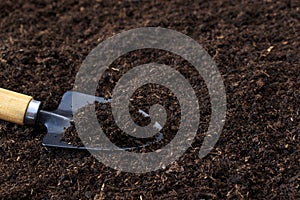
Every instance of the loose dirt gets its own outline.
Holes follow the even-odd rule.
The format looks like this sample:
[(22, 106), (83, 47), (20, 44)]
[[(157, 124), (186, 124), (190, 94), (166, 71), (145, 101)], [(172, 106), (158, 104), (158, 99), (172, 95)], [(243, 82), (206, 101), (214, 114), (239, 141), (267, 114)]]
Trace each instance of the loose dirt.
[[(87, 152), (42, 147), (42, 139), (46, 131), (42, 126), (24, 127), (1, 121), (0, 126), (0, 199), (171, 199), (299, 199), (300, 123), (300, 6), (298, 1), (275, 1), (269, 0), (257, 1), (174, 1), (170, 2), (158, 1), (103, 1), (99, 0), (27, 1), (0, 1), (0, 87), (31, 95), (43, 102), (43, 110), (55, 110), (64, 92), (72, 89), (76, 74), (83, 60), (93, 48), (106, 39), (120, 32), (134, 28), (148, 26), (158, 26), (175, 30), (190, 36), (204, 47), (216, 63), (224, 81), (227, 97), (227, 112), (226, 123), (217, 144), (211, 153), (203, 159), (199, 159), (197, 155), (210, 120), (210, 107), (209, 98), (205, 84), (200, 76), (191, 76), (192, 72), (185, 69), (184, 61), (176, 62), (177, 58), (165, 52), (143, 53), (137, 52), (119, 60), (114, 63), (114, 68), (120, 66), (135, 66), (135, 62), (155, 59), (163, 63), (171, 65), (190, 78), (200, 100), (201, 121), (198, 132), (191, 147), (179, 160), (159, 171), (143, 174), (136, 174), (117, 171), (105, 166)], [(109, 97), (109, 91), (119, 77), (108, 69), (105, 76), (99, 83), (98, 95)], [(154, 90), (157, 94), (169, 93), (163, 87)], [(140, 105), (138, 100), (132, 104), (147, 110), (147, 105)], [(176, 121), (170, 123), (170, 129), (177, 130)], [(169, 138), (165, 143), (172, 139), (172, 133)]]

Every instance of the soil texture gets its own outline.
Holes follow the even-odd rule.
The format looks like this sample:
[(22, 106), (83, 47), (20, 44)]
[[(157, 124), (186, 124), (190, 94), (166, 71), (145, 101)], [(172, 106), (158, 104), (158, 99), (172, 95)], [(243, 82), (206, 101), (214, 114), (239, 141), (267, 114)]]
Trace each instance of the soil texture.
[[(29, 95), (43, 102), (43, 109), (50, 111), (57, 108), (63, 94), (73, 88), (76, 74), (85, 58), (93, 48), (106, 39), (124, 31), (140, 27), (164, 27), (186, 34), (201, 44), (214, 60), (224, 80), (227, 98), (227, 113), (225, 125), (218, 141), (213, 150), (203, 160), (197, 156), (209, 124), (211, 115), (210, 100), (207, 88), (201, 76), (195, 72), (188, 62), (168, 52), (148, 49), (127, 54), (116, 60), (99, 80), (98, 96), (110, 97), (113, 88), (124, 72), (138, 65), (153, 62), (169, 65), (180, 72), (189, 80), (199, 99), (201, 121), (198, 131), (190, 148), (176, 162), (157, 171), (141, 174), (129, 173), (118, 171), (106, 166), (96, 159), (87, 151), (47, 148), (42, 146), (42, 140), (46, 132), (44, 126), (20, 126), (0, 120), (0, 199), (300, 199), (300, 193), (300, 13), (300, 4), (298, 0), (275, 0), (235, 1), (231, 0), (191, 1), (177, 0), (168, 2), (162, 1), (146, 1), (64, 0), (58, 1), (44, 0), (14, 1), (0, 1), (0, 87)], [(169, 143), (174, 137), (179, 126), (180, 107), (172, 92), (166, 88), (155, 85), (149, 85), (141, 88), (133, 95), (130, 110), (133, 119), (137, 124), (144, 126), (150, 123), (150, 119), (136, 112), (140, 109), (148, 113), (154, 102), (166, 107), (168, 119), (162, 131), (163, 140), (144, 151), (153, 151)], [(109, 104), (103, 109), (103, 105), (96, 104), (98, 119), (109, 138), (119, 146), (131, 145), (136, 146), (155, 141), (155, 137), (145, 140), (139, 140), (127, 136), (119, 130), (113, 122)], [(75, 136), (75, 144), (80, 144), (80, 140)], [(72, 139), (72, 134), (65, 139)]]

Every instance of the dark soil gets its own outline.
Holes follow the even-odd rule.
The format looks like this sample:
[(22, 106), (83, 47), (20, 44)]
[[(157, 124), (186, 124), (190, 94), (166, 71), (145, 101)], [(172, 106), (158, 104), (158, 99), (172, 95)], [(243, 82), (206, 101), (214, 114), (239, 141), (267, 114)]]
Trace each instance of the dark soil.
[(79, 136), (76, 130), (75, 124), (72, 120), (69, 127), (65, 127), (64, 133), (63, 133), (61, 141), (62, 141), (77, 147), (83, 147), (84, 145)]
[[(165, 52), (155, 52), (146, 58), (150, 61), (157, 60), (173, 66), (189, 78), (197, 90), (200, 101), (201, 123), (196, 137), (191, 148), (176, 162), (159, 171), (143, 174), (134, 174), (117, 171), (105, 166), (85, 151), (46, 148), (42, 146), (42, 139), (46, 132), (41, 126), (31, 127), (24, 127), (1, 121), (0, 126), (0, 199), (164, 199), (300, 199), (300, 165), (300, 61), (300, 1), (274, 1), (270, 0), (258, 1), (175, 1), (171, 2), (129, 1), (25, 1), (17, 0), (0, 2), (0, 87), (31, 95), (43, 102), (43, 110), (55, 110), (64, 92), (72, 89), (76, 74), (86, 55), (101, 42), (107, 38), (125, 30), (147, 26), (158, 26), (173, 29), (188, 35), (200, 43), (214, 59), (224, 79), (228, 103), (226, 123), (220, 138), (213, 151), (203, 159), (198, 159), (198, 152), (210, 119), (209, 99), (205, 85), (200, 77), (190, 76), (193, 72), (185, 69), (184, 61), (176, 62), (177, 58)], [(109, 97), (109, 91), (119, 77), (107, 71), (107, 76), (100, 80), (99, 95)], [(129, 68), (147, 61), (144, 56), (150, 52), (138, 53), (130, 56), (130, 62), (124, 58), (114, 63), (115, 67), (127, 62)], [(147, 109), (151, 105), (140, 105), (138, 100), (131, 105)], [(155, 93), (162, 94), (164, 89), (159, 88)]]

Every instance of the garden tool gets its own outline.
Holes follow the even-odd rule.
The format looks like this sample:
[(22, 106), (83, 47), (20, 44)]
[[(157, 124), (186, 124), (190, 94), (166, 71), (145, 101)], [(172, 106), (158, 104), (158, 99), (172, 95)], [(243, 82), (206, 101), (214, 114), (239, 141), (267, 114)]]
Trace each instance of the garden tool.
[[(73, 113), (76, 113), (80, 109), (88, 105), (93, 104), (96, 102), (101, 103), (107, 103), (111, 102), (111, 99), (101, 97), (97, 97), (73, 91), (68, 91), (64, 94), (60, 103), (57, 109), (53, 111), (49, 111), (41, 110), (41, 102), (33, 99), (33, 97), (0, 88), (0, 119), (20, 125), (33, 125), (40, 123), (46, 127), (47, 133), (43, 140), (43, 145), (47, 147), (53, 147), (75, 149), (100, 150), (111, 150), (105, 148), (97, 147), (75, 146), (62, 140), (63, 134), (66, 129), (71, 126), (71, 122), (73, 118)], [(152, 144), (153, 142), (141, 146), (131, 147), (122, 147), (121, 150), (132, 150), (139, 149)], [(163, 138), (160, 132), (156, 137), (156, 142), (160, 142)], [(154, 127), (159, 131), (163, 128), (156, 122)], [(147, 113), (141, 110), (138, 111), (145, 117), (150, 117)], [(76, 104), (72, 102), (72, 98), (76, 98)]]

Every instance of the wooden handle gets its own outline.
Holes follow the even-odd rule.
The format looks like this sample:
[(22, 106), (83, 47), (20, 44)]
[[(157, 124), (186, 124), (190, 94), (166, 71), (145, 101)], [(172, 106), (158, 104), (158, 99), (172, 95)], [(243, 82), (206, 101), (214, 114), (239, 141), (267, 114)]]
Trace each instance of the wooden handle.
[(0, 119), (14, 123), (22, 125), (24, 124), (24, 120), (27, 109), (30, 102), (33, 98), (29, 96), (22, 94), (14, 92), (0, 88)]

